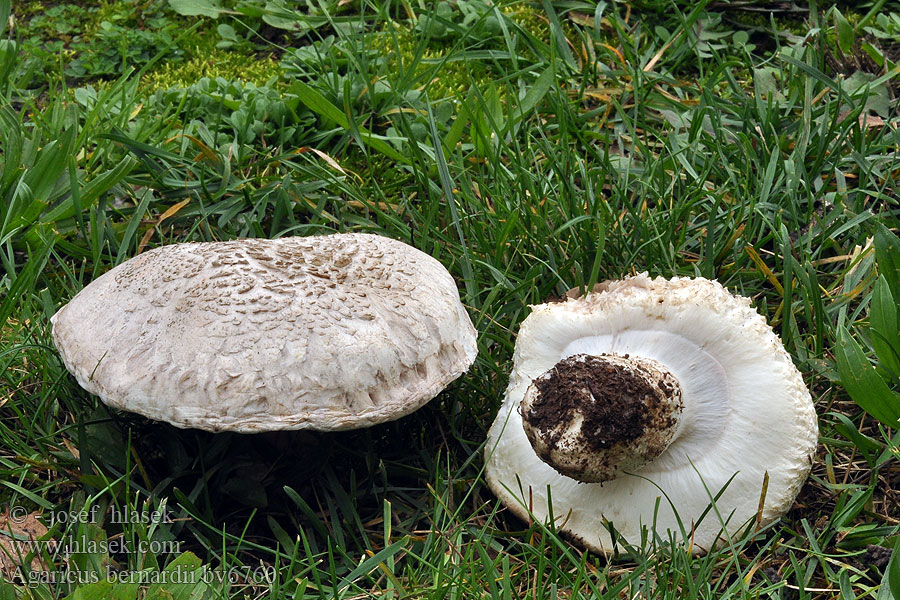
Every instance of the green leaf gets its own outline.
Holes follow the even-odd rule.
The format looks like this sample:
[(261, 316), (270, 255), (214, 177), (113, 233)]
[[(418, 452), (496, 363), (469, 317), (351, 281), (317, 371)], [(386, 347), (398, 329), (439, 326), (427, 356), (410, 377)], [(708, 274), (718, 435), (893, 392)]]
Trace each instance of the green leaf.
[(106, 134), (102, 134), (98, 137), (111, 140), (122, 144), (140, 159), (144, 159), (145, 156), (150, 156), (177, 163), (182, 158), (178, 154), (172, 153), (154, 146), (139, 142), (128, 137), (122, 132), (115, 128), (112, 133)]
[(887, 427), (897, 427), (900, 423), (900, 396), (892, 392), (867, 359), (862, 350), (845, 329), (840, 329), (838, 336), (838, 343), (834, 350), (842, 385), (850, 396), (861, 408)]
[(53, 239), (41, 246), (35, 247), (29, 249), (27, 261), (17, 274), (8, 270), (3, 276), (12, 280), (5, 292), (0, 295), (0, 323), (6, 323), (9, 316), (20, 306), (21, 298), (25, 291), (34, 288), (35, 282), (43, 270), (53, 245)]
[(843, 87), (850, 95), (859, 100), (865, 99), (863, 110), (873, 112), (884, 118), (888, 118), (890, 114), (890, 93), (887, 82), (883, 81), (871, 74), (860, 71), (856, 71), (843, 82)]
[(189, 16), (205, 16), (213, 18), (217, 18), (224, 10), (219, 4), (218, 0), (169, 0), (169, 3), (173, 10), (182, 15)]
[[(522, 99), (515, 108), (515, 121), (522, 119), (536, 107), (551, 88), (555, 79), (555, 73), (553, 67), (547, 67), (535, 81)], [(513, 122), (512, 116), (510, 121)]]
[(749, 39), (749, 33), (744, 30), (735, 31), (732, 37), (734, 44), (739, 47), (744, 47), (748, 45)]
[(764, 68), (753, 69), (753, 82), (755, 91), (758, 96), (766, 99), (783, 100), (784, 96), (779, 89), (778, 83), (775, 76), (776, 70), (771, 67), (762, 67)]
[(842, 102), (853, 104), (847, 93), (843, 88), (838, 81), (809, 64), (785, 53), (776, 55), (780, 60), (789, 64), (800, 70), (808, 76), (834, 91)]
[(500, 136), (500, 132), (505, 131), (506, 122), (502, 102), (497, 87), (490, 81), (485, 95), (485, 108), (489, 116), (491, 129), (496, 132), (498, 139)]
[(855, 33), (854, 28), (836, 7), (833, 10), (836, 36), (838, 47), (843, 55), (848, 56), (852, 53), (853, 46), (855, 39)]
[(298, 32), (304, 32), (327, 23), (326, 17), (320, 16), (315, 16), (297, 11), (291, 8), (282, 0), (270, 0), (266, 2), (265, 9), (263, 16), (263, 21), (267, 24), (280, 29)]
[(900, 333), (898, 329), (897, 308), (889, 286), (885, 277), (881, 275), (875, 284), (871, 301), (869, 316), (870, 320), (870, 335), (874, 351), (881, 365), (896, 377), (900, 377)]
[(275, 519), (270, 516), (267, 518), (267, 522), (275, 537), (279, 544), (289, 553), (293, 553), (296, 545), (295, 541), (291, 539), (290, 535), (283, 528)]
[(542, 0), (542, 6), (547, 16), (552, 38), (558, 54), (573, 70), (577, 70), (577, 64), (566, 37), (553, 4), (548, 0)]
[[(350, 126), (349, 119), (347, 115), (318, 92), (307, 84), (298, 80), (293, 83), (290, 91), (296, 94), (304, 105), (317, 114), (333, 121), (343, 128), (349, 130)], [(409, 162), (407, 158), (395, 150), (386, 142), (359, 125), (358, 130), (362, 137), (362, 141), (368, 146), (397, 161), (405, 164)]]
[(265, 14), (265, 8), (257, 4), (250, 2), (242, 2), (235, 7), (235, 11), (243, 15), (253, 18), (262, 18)]
[(846, 494), (842, 496), (842, 501), (835, 506), (830, 522), (830, 526), (835, 529), (840, 529), (852, 521), (863, 509), (867, 503), (871, 500), (874, 490), (874, 486), (870, 486), (864, 489), (858, 490), (849, 495)]
[(200, 559), (192, 553), (186, 551), (170, 563), (160, 574), (158, 583), (149, 586), (144, 600), (188, 600), (193, 597), (202, 597), (202, 592), (208, 588), (204, 580), (204, 568)]
[(838, 421), (834, 423), (835, 430), (848, 439), (853, 442), (854, 446), (863, 452), (868, 461), (870, 454), (883, 451), (886, 445), (860, 432), (855, 424), (846, 415), (839, 413), (829, 413), (830, 416)]
[(893, 298), (900, 299), (900, 240), (885, 225), (878, 223), (876, 227), (874, 238), (875, 255), (879, 273), (884, 277), (890, 289)]
[(9, 106), (0, 107), (0, 145), (3, 149), (3, 165), (0, 169), (0, 201), (9, 201), (8, 193), (20, 176), (25, 166), (23, 158), (23, 150), (25, 142), (18, 114), (12, 111)]
[(894, 598), (900, 598), (900, 537), (896, 537), (890, 561), (886, 569), (887, 583), (891, 593)]
[(316, 531), (317, 534), (328, 537), (328, 530), (323, 523), (321, 518), (297, 492), (289, 486), (284, 486), (283, 489), (288, 497), (293, 501), (300, 510), (303, 515)]
[(79, 522), (76, 534), (70, 537), (72, 544), (77, 550), (68, 554), (67, 564), (70, 569), (79, 573), (81, 580), (94, 582), (106, 579), (110, 565), (109, 548), (107, 534), (98, 524), (90, 522)]
[(885, 62), (885, 56), (881, 49), (874, 45), (870, 43), (862, 43), (861, 48), (879, 67), (883, 67)]
[[(60, 221), (74, 217), (78, 219), (82, 218), (79, 208), (85, 209), (91, 206), (101, 194), (105, 193), (115, 185), (121, 182), (124, 178), (139, 162), (132, 157), (126, 157), (117, 164), (114, 168), (99, 174), (93, 180), (86, 184), (75, 178), (70, 177), (69, 188), (73, 193), (73, 197), (58, 204), (41, 216), (40, 221), (31, 228), (25, 238), (28, 243), (35, 243), (44, 229), (43, 224), (56, 224)], [(72, 183), (83, 186), (82, 190), (75, 190)], [(74, 202), (77, 193), (78, 203)]]
[[(438, 171), (446, 201), (450, 209), (452, 218), (463, 250), (463, 277), (467, 292), (467, 301), (478, 307), (474, 271), (468, 244), (461, 223), (453, 192), (454, 185), (443, 152), (437, 151), (435, 155)], [(434, 120), (430, 105), (427, 105), (428, 116), (435, 149), (441, 149), (441, 143)]]
[(79, 587), (71, 594), (64, 599), (67, 600), (134, 600), (138, 597), (139, 583), (114, 583), (108, 580), (104, 580)]
[(119, 246), (117, 256), (116, 264), (123, 263), (132, 251), (131, 243), (139, 226), (141, 225), (150, 203), (154, 196), (151, 189), (147, 188), (142, 191), (140, 200), (129, 219), (128, 225)]
[(56, 185), (65, 171), (69, 156), (74, 153), (75, 130), (73, 129), (63, 134), (60, 138), (49, 143), (41, 149), (33, 166), (27, 171), (22, 180), (30, 189), (32, 197), (28, 207), (19, 215), (18, 225), (30, 225), (37, 219), (47, 206)]
[(469, 122), (470, 114), (467, 106), (472, 97), (471, 88), (467, 99), (460, 103), (458, 113), (452, 125), (445, 136), (443, 142), (446, 152), (450, 154), (454, 152), (457, 143), (461, 137), (465, 129), (465, 125)]
[(370, 573), (376, 569), (380, 563), (383, 563), (393, 557), (406, 547), (409, 543), (409, 539), (404, 537), (364, 560), (342, 580), (338, 587), (340, 590), (350, 586), (359, 578)]
[(484, 157), (489, 156), (502, 138), (506, 127), (506, 121), (501, 100), (496, 86), (491, 81), (481, 94), (475, 93), (474, 98), (474, 110), (469, 107), (472, 117), (472, 123), (471, 136), (477, 155)]
[(217, 31), (221, 38), (231, 41), (239, 41), (235, 30), (232, 26), (228, 24), (222, 23), (217, 26)]
[(885, 570), (876, 596), (876, 600), (895, 600), (900, 598), (900, 536), (895, 536), (894, 541), (894, 545), (890, 560)]
[(0, 0), (0, 37), (4, 34), (8, 21), (11, 11), (11, 0)]

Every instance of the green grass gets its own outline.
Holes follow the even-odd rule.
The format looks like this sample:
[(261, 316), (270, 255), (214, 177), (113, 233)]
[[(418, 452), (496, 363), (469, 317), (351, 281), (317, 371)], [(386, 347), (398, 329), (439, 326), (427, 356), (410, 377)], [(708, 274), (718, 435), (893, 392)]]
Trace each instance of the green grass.
[[(49, 51), (18, 53), (37, 44), (0, 28), (0, 125), (0, 501), (12, 511), (41, 512), (50, 530), (37, 548), (46, 565), (2, 571), (0, 598), (136, 598), (218, 598), (574, 598), (887, 598), (900, 593), (900, 559), (886, 560), (900, 527), (900, 437), (860, 407), (876, 411), (872, 398), (847, 395), (836, 358), (841, 340), (854, 339), (860, 354), (844, 351), (857, 373), (874, 373), (894, 395), (900, 387), (882, 339), (890, 341), (883, 299), (899, 263), (881, 226), (898, 231), (897, 103), (889, 98), (887, 114), (872, 100), (896, 90), (897, 71), (889, 60), (864, 76), (875, 83), (857, 92), (843, 83), (848, 77), (827, 6), (761, 21), (737, 11), (650, 0), (632, 5), (582, 2), (490, 4), (463, 0), (440, 9), (418, 3), (320, 4), (313, 27), (291, 33), (250, 14), (213, 19), (176, 16), (163, 2), (144, 3), (159, 18), (196, 28), (179, 41), (219, 39), (216, 26), (230, 23), (237, 36), (226, 51), (281, 57), (275, 79), (190, 71), (192, 78), (148, 87), (139, 77), (180, 65), (124, 54), (125, 72), (86, 74), (34, 71)], [(729, 289), (749, 297), (780, 334), (815, 398), (822, 437), (810, 480), (785, 519), (700, 558), (653, 535), (608, 560), (580, 551), (541, 523), (522, 523), (505, 512), (483, 481), (482, 443), (506, 386), (517, 327), (533, 305), (577, 287), (637, 272), (719, 278)], [(85, 284), (148, 247), (184, 241), (318, 234), (366, 230), (403, 240), (438, 258), (453, 273), (479, 335), (479, 356), (473, 368), (424, 409), (397, 422), (355, 432), (242, 435), (184, 431), (104, 408), (67, 374), (50, 340), (50, 316)], [(103, 583), (109, 573), (151, 578), (208, 568), (202, 583), (183, 588)], [(114, 511), (145, 511), (144, 523), (114, 523)], [(67, 564), (84, 581), (42, 582)], [(83, 509), (98, 518), (64, 518)], [(109, 13), (113, 3), (89, 3)]]

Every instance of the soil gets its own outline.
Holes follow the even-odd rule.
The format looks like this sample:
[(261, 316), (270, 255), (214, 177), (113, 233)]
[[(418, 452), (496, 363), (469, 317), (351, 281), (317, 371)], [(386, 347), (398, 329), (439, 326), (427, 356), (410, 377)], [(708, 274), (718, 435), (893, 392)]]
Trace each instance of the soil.
[(538, 379), (535, 383), (541, 395), (524, 418), (541, 432), (550, 447), (554, 448), (561, 432), (557, 428), (575, 418), (576, 413), (581, 413), (583, 417), (581, 436), (592, 450), (606, 450), (619, 443), (630, 441), (642, 436), (652, 408), (636, 400), (640, 398), (656, 398), (657, 391), (644, 379), (624, 369), (618, 368), (596, 356), (586, 356), (584, 361), (560, 362), (549, 377)]

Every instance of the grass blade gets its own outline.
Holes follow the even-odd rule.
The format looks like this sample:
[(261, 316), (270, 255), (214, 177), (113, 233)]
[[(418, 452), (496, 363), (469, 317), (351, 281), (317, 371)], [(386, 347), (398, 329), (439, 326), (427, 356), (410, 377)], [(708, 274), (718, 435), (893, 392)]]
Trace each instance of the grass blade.
[(552, 3), (548, 0), (542, 0), (542, 5), (547, 16), (553, 41), (558, 53), (569, 67), (576, 71), (577, 64), (569, 46), (568, 41), (564, 33), (557, 14)]
[[(333, 121), (346, 130), (351, 130), (348, 116), (314, 89), (300, 80), (294, 82), (292, 89), (309, 109), (323, 117)], [(390, 145), (361, 126), (357, 126), (364, 143), (381, 153), (401, 163), (408, 164), (408, 159), (394, 149)]]
[[(463, 251), (463, 272), (467, 298), (469, 303), (477, 302), (477, 291), (471, 256), (466, 241), (453, 191), (453, 184), (447, 163), (442, 152), (438, 151), (435, 155), (442, 187), (446, 201), (450, 209), (452, 217)], [(441, 144), (433, 114), (428, 104), (428, 119), (435, 148), (441, 148)]]
[(11, 11), (11, 0), (0, 0), (0, 37), (2, 37), (5, 32), (6, 27)]
[(853, 400), (864, 410), (886, 426), (893, 427), (900, 425), (900, 396), (892, 392), (867, 359), (861, 348), (851, 337), (847, 331), (842, 329), (838, 335), (838, 343), (834, 350), (842, 385)]
[(890, 289), (883, 274), (875, 284), (870, 307), (870, 335), (873, 348), (880, 363), (886, 369), (895, 377), (900, 377), (900, 333), (898, 333), (897, 308)]
[(900, 239), (895, 235), (884, 225), (878, 223), (874, 236), (874, 243), (876, 260), (880, 274), (884, 276), (893, 298), (900, 299)]

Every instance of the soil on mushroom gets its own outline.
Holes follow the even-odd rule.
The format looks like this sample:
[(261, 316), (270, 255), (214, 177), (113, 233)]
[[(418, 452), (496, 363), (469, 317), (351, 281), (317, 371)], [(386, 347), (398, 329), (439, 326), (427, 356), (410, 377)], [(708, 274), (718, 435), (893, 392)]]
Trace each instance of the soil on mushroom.
[(641, 436), (655, 413), (656, 395), (658, 391), (645, 379), (594, 356), (586, 356), (583, 361), (559, 363), (548, 376), (539, 378), (535, 383), (541, 395), (523, 418), (544, 435), (549, 447), (554, 448), (566, 426), (580, 413), (583, 419), (580, 432), (588, 447), (595, 450), (606, 450), (620, 443), (628, 442)]

